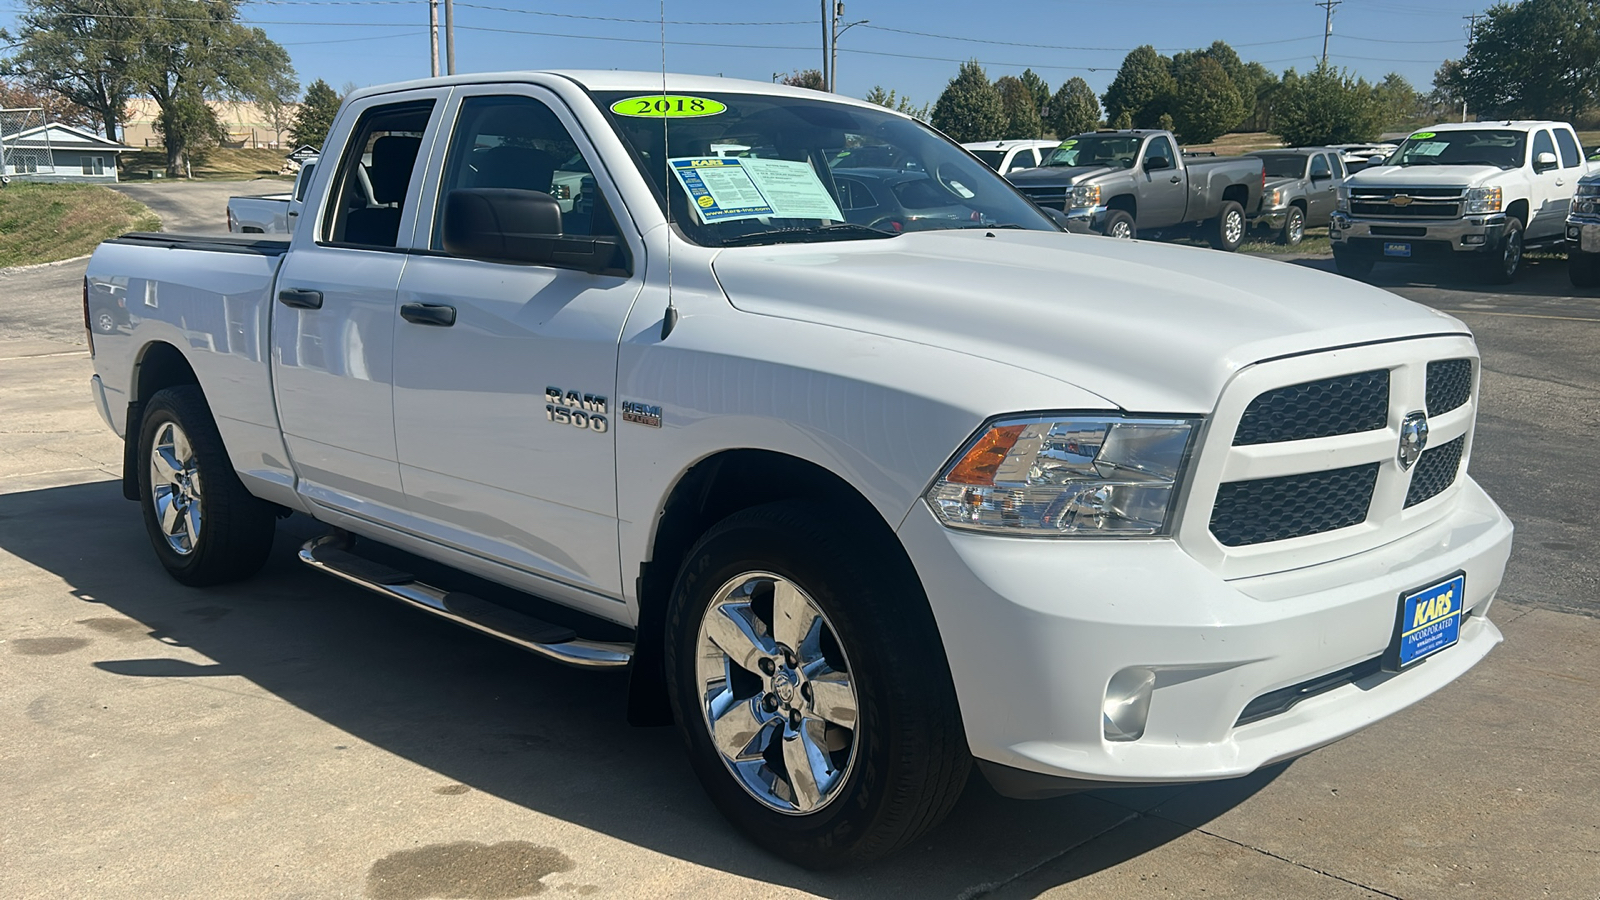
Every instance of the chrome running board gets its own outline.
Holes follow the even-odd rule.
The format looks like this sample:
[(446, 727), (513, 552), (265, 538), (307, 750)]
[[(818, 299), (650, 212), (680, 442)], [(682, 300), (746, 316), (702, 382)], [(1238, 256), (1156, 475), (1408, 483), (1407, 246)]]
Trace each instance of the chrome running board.
[(419, 581), (411, 575), (348, 553), (349, 538), (342, 534), (329, 534), (305, 542), (298, 555), (302, 563), (369, 590), (402, 601), (440, 617), (568, 665), (590, 668), (614, 668), (628, 666), (634, 649), (630, 644), (591, 641), (577, 638), (573, 631), (461, 592), (448, 592)]

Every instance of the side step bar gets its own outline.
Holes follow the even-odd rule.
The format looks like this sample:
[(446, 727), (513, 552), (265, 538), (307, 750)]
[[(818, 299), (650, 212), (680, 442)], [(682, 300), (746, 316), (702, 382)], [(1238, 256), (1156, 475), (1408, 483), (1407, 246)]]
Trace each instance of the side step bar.
[(303, 563), (377, 593), (397, 599), (451, 621), (568, 665), (593, 668), (627, 667), (634, 649), (630, 644), (580, 640), (572, 629), (556, 625), (463, 592), (448, 592), (419, 581), (412, 574), (357, 556), (346, 549), (348, 538), (338, 533), (314, 538), (303, 545), (298, 555)]

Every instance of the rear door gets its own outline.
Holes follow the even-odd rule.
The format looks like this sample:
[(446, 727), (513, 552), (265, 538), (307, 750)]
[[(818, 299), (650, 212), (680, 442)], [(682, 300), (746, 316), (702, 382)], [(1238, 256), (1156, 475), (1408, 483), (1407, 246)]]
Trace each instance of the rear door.
[(1163, 135), (1152, 138), (1146, 146), (1140, 161), (1139, 171), (1134, 177), (1137, 206), (1136, 224), (1140, 229), (1168, 227), (1180, 223), (1185, 215), (1187, 189), (1184, 184), (1184, 173), (1178, 169), (1178, 159), (1171, 141)]
[(417, 162), (431, 142), (447, 88), (371, 98), (353, 104), (339, 117), (356, 119), (351, 138), (338, 161), (324, 157), (325, 202), (308, 227), (297, 229), (277, 281), (272, 330), (274, 388), (281, 427), (296, 472), (298, 490), (317, 504), (382, 522), (404, 505), (394, 439), (392, 376), (396, 290), (402, 273), (422, 174)]
[[(401, 278), (395, 344), (395, 422), (401, 473), (411, 519), (434, 541), (578, 589), (557, 595), (581, 606), (592, 594), (621, 598), (615, 483), (616, 370), (621, 329), (642, 284), (642, 245), (621, 210), (620, 199), (587, 138), (558, 97), (539, 86), (461, 87), (451, 104), (451, 121), (428, 178), (430, 208), (414, 239), (415, 255)], [(597, 274), (572, 268), (460, 258), (444, 250), (443, 215), (452, 190), (492, 189), (551, 193), (560, 201), (562, 234), (571, 237), (622, 235), (629, 243), (634, 275)], [(449, 310), (450, 324), (414, 318), (416, 309)]]
[[(1540, 239), (1564, 233), (1564, 225), (1578, 173), (1562, 169), (1549, 128), (1540, 128), (1532, 135), (1529, 163), (1531, 173), (1532, 195), (1530, 199), (1530, 220), (1526, 229), (1528, 239)], [(1557, 157), (1553, 164), (1540, 165), (1538, 161), (1540, 154), (1549, 154)]]

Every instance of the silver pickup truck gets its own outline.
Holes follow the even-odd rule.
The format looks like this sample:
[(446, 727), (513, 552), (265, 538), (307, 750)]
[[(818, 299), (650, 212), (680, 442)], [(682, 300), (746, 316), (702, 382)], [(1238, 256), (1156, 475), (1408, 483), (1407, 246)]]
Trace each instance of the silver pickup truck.
[(313, 157), (302, 164), (290, 192), (261, 196), (233, 196), (229, 198), (227, 209), (228, 230), (233, 233), (254, 234), (289, 234), (293, 229), (293, 225), (303, 206), (307, 187), (314, 172), (317, 158)]
[(1264, 169), (1260, 158), (1184, 158), (1171, 132), (1159, 130), (1121, 130), (1081, 134), (1063, 141), (1039, 168), (1007, 173), (1007, 178), (1042, 208), (1062, 210), (1069, 218), (1068, 230), (1129, 238), (1145, 233), (1197, 225), (1215, 248), (1231, 251), (1239, 246), (1246, 233), (1247, 217), (1257, 211), (1264, 186)]

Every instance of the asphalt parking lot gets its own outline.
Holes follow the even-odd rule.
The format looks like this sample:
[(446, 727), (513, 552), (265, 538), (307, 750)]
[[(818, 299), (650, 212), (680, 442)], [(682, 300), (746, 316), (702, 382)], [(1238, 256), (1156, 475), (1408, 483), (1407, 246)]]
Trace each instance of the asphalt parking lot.
[(1041, 802), (1005, 801), (976, 779), (948, 822), (906, 853), (865, 871), (814, 875), (772, 860), (743, 841), (703, 797), (673, 732), (624, 724), (625, 678), (564, 669), (311, 572), (294, 561), (294, 549), (319, 528), (300, 516), (283, 522), (269, 568), (252, 582), (199, 592), (169, 581), (150, 552), (135, 505), (119, 497), (120, 444), (92, 411), (77, 287), (84, 263), (0, 275), (0, 676), (0, 898), (508, 898), (520, 896), (938, 898), (1600, 898), (1600, 575), (1595, 435), (1600, 422), (1600, 294), (1573, 292), (1558, 261), (1538, 259), (1515, 288), (1488, 291), (1447, 271), (1379, 267), (1376, 283), (1468, 321), (1484, 354), (1483, 398), (1472, 471), (1517, 523), (1517, 548), (1492, 615), (1508, 639), (1466, 677), (1411, 710), (1293, 763), (1229, 783), (1090, 793)]

